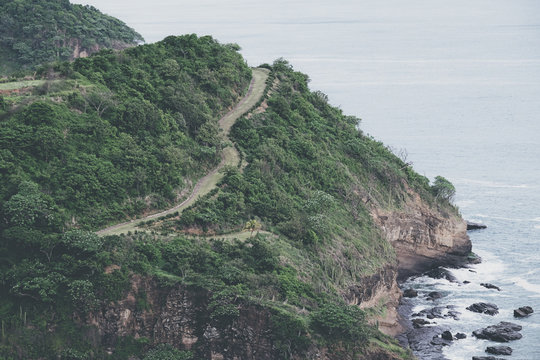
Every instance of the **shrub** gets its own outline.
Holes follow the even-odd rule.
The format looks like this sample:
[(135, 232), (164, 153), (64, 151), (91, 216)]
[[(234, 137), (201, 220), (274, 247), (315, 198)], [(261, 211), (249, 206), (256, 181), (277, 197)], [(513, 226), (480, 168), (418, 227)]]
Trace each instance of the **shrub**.
[(176, 349), (168, 344), (161, 344), (147, 352), (143, 360), (189, 360), (193, 359), (193, 354), (189, 351), (181, 351)]
[(456, 190), (454, 186), (450, 181), (445, 178), (441, 176), (437, 176), (431, 188), (435, 197), (439, 199), (443, 199), (448, 201), (452, 201), (455, 194)]
[(318, 310), (311, 314), (312, 326), (322, 335), (332, 342), (339, 341), (349, 342), (355, 345), (363, 345), (367, 340), (367, 325), (365, 321), (365, 315), (363, 311), (356, 306), (349, 306), (345, 305), (339, 306), (335, 304), (325, 304)]

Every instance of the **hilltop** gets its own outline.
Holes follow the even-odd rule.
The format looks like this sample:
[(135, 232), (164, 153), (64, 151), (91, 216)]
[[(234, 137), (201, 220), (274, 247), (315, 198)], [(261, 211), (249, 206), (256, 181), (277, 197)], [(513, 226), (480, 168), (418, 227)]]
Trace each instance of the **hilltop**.
[(144, 41), (141, 35), (136, 32), (121, 21), (102, 13), (94, 7), (70, 4), (68, 0), (0, 0), (0, 75), (6, 75), (18, 70), (33, 69), (40, 64), (58, 61), (71, 60), (81, 57), (85, 57), (104, 48), (121, 49), (139, 44)]

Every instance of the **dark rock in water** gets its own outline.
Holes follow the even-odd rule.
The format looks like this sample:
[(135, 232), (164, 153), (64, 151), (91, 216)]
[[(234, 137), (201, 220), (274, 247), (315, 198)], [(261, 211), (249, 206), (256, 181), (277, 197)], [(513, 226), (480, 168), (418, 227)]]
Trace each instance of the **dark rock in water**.
[(443, 297), (443, 294), (439, 292), (435, 291), (432, 292), (431, 292), (427, 295), (426, 299), (434, 301), (433, 300), (439, 299)]
[(441, 319), (450, 317), (458, 321), (460, 312), (453, 310), (455, 306), (449, 305), (445, 307), (443, 306), (439, 306), (428, 309), (423, 310), (418, 313), (413, 314), (413, 316), (425, 316), (429, 319), (441, 318)]
[(440, 318), (444, 318), (443, 313), (445, 309), (445, 308), (441, 306), (442, 307), (433, 307), (435, 308), (421, 310), (417, 315), (420, 316), (425, 316), (429, 319)]
[(497, 305), (490, 303), (485, 303), (481, 302), (479, 303), (475, 303), (466, 308), (468, 310), (479, 313), (484, 313), (492, 316), (496, 314), (498, 314), (498, 309)]
[(430, 326), (412, 330), (407, 333), (408, 343), (411, 349), (419, 359), (442, 360), (447, 359), (442, 353), (442, 347), (452, 344), (452, 343), (436, 336), (444, 329), (437, 326)]
[(453, 336), (451, 332), (449, 331), (445, 331), (441, 334), (441, 338), (445, 340), (452, 341), (453, 341)]
[(488, 227), (484, 224), (467, 221), (467, 230), (473, 230), (484, 229)]
[(451, 345), (451, 340), (447, 340), (442, 338), (436, 337), (435, 338), (434, 337), (430, 343), (430, 344), (436, 346), (447, 346)]
[(423, 275), (427, 276), (434, 279), (443, 279), (443, 278), (451, 282), (457, 282), (457, 278), (453, 275), (451, 274), (449, 270), (439, 267), (426, 272)]
[(403, 291), (403, 296), (409, 298), (413, 298), (418, 296), (418, 292), (416, 290), (412, 289), (407, 289)]
[[(411, 321), (406, 320), (399, 323), (407, 330), (397, 337), (401, 345), (410, 348), (418, 359), (443, 360), (448, 360), (442, 353), (443, 344), (435, 345), (431, 344), (433, 338), (444, 331), (450, 329), (445, 326), (438, 325), (433, 323), (428, 326), (423, 326), (416, 329)], [(415, 300), (403, 297), (401, 305), (398, 310), (402, 319), (409, 319), (414, 315), (412, 310), (416, 302)]]
[(526, 317), (533, 313), (535, 311), (529, 306), (524, 306), (526, 307), (521, 307), (517, 309), (514, 310), (514, 317), (523, 318), (521, 317)]
[(510, 347), (506, 346), (489, 346), (491, 347), (487, 347), (486, 352), (491, 354), (498, 355), (511, 355), (513, 350)]
[(471, 282), (467, 280), (466, 280), (462, 282), (464, 283), (462, 284), (468, 284)]
[(456, 333), (455, 336), (455, 338), (459, 340), (459, 339), (463, 339), (467, 338), (467, 335), (463, 333)]
[(491, 356), (476, 356), (472, 357), (472, 360), (505, 360), (501, 358), (498, 358)]
[(490, 326), (486, 328), (473, 331), (474, 336), (480, 339), (486, 339), (491, 340), (497, 342), (509, 342), (509, 341), (521, 339), (522, 335), (518, 332), (522, 329), (522, 326), (513, 323), (507, 322), (500, 322), (499, 324)]
[(467, 262), (470, 264), (480, 264), (482, 261), (481, 257), (474, 253), (470, 253), (467, 258)]
[(444, 316), (446, 317), (450, 317), (454, 319), (455, 320), (459, 320), (459, 315), (461, 315), (461, 313), (457, 311), (451, 310), (452, 311), (448, 311), (447, 315)]
[(492, 284), (488, 283), (481, 283), (480, 285), (486, 288), (491, 289), (495, 289), (499, 291), (500, 291), (502, 290), (498, 287)]
[(424, 319), (420, 318), (416, 318), (412, 320), (413, 327), (418, 329), (419, 328), (424, 326), (425, 325), (430, 324), (432, 323)]

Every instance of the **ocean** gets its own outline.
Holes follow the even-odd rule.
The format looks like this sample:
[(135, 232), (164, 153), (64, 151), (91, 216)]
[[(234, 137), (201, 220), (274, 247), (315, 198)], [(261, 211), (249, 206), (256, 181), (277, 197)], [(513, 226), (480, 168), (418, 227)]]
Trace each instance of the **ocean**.
[[(118, 17), (141, 33), (149, 43), (160, 40), (166, 36), (193, 33), (211, 35), (223, 43), (238, 42), (246, 59), (251, 66), (272, 62), (279, 57), (287, 59), (297, 70), (307, 73), (311, 79), (310, 87), (328, 93), (331, 103), (341, 107), (345, 113), (360, 117), (362, 130), (379, 139), (412, 162), (416, 171), (430, 178), (441, 175), (452, 181), (457, 189), (455, 202), (466, 219), (487, 224), (487, 229), (470, 233), (474, 251), (484, 260), (470, 269), (450, 270), (460, 282), (456, 283), (422, 277), (411, 280), (405, 285), (417, 288), (421, 294), (437, 289), (447, 295), (436, 304), (456, 306), (461, 313), (460, 320), (443, 320), (453, 333), (464, 332), (470, 336), (443, 349), (447, 359), (466, 359), (483, 355), (488, 342), (470, 337), (473, 330), (503, 321), (511, 321), (523, 325), (523, 339), (509, 343), (514, 350), (512, 359), (529, 360), (540, 359), (540, 4), (537, 0), (339, 0), (333, 1), (307, 0), (233, 0), (225, 2), (216, 0), (181, 1), (165, 0), (88, 0), (76, 2), (94, 5), (105, 13)], [(470, 312), (464, 307), (479, 301), (496, 303), (501, 313), (493, 317)], [(522, 321), (513, 319), (513, 308), (531, 305), (537, 312)], [(489, 282), (500, 287), (501, 292), (480, 287), (480, 282)], [(415, 308), (420, 310), (429, 305), (420, 297), (415, 300)]]

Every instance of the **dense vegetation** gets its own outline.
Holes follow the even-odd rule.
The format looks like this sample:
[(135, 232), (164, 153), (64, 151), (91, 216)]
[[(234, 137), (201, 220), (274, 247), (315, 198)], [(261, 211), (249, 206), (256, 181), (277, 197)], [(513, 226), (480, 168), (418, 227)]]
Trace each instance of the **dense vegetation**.
[(141, 36), (118, 19), (103, 14), (94, 7), (70, 4), (68, 0), (0, 0), (0, 74), (23, 68), (30, 68), (43, 63), (71, 59), (78, 56), (83, 50), (87, 53), (95, 52), (98, 48), (123, 48), (134, 45), (144, 40)]
[[(276, 357), (300, 356), (314, 342), (346, 354), (362, 352), (370, 338), (382, 336), (367, 325), (364, 312), (343, 302), (345, 288), (392, 261), (392, 251), (373, 227), (356, 191), (362, 179), (371, 185), (374, 201), (383, 201), (394, 207), (399, 196), (397, 190), (383, 191), (386, 175), (377, 180), (367, 175), (377, 168), (366, 168), (341, 148), (355, 141), (370, 152), (365, 158), (378, 158), (378, 167), (399, 169), (402, 163), (380, 144), (364, 136), (356, 128), (357, 119), (343, 116), (340, 111), (329, 106), (322, 94), (309, 92), (305, 75), (295, 72), (282, 60), (272, 66), (280, 86), (272, 91), (267, 112), (240, 120), (231, 133), (248, 164), (245, 168), (228, 168), (220, 186), (177, 219), (168, 220), (178, 231), (193, 225), (213, 232), (241, 230), (247, 220), (256, 216), (266, 228), (284, 236), (254, 235), (245, 241), (141, 234), (101, 238), (82, 229), (142, 211), (148, 204), (135, 204), (149, 194), (160, 199), (162, 204), (175, 198), (172, 193), (183, 185), (184, 177), (195, 179), (217, 163), (222, 139), (217, 132), (215, 120), (244, 90), (250, 73), (232, 45), (221, 46), (208, 37), (184, 36), (115, 53), (107, 50), (91, 57), (54, 66), (57, 79), (40, 84), (32, 93), (4, 96), (4, 118), (0, 126), (2, 159), (2, 243), (1, 254), (2, 292), (9, 295), (1, 300), (0, 313), (4, 328), (1, 351), (4, 357), (101, 358), (105, 349), (85, 335), (84, 325), (72, 319), (74, 311), (80, 319), (123, 297), (134, 274), (153, 277), (165, 288), (181, 285), (210, 291), (209, 319), (216, 328), (226, 328), (235, 322), (240, 304), (257, 304), (268, 308), (272, 315), (272, 335)], [(187, 359), (197, 355), (162, 347), (152, 348), (151, 339), (125, 339), (117, 343), (112, 359), (125, 359), (134, 354), (151, 358), (166, 356)], [(284, 113), (291, 107), (304, 106), (300, 116)], [(364, 169), (353, 177), (341, 168)], [(257, 229), (259, 221), (252, 221), (251, 230)], [(148, 308), (141, 297), (140, 310)]]
[[(221, 45), (211, 38), (188, 35), (119, 51), (105, 50), (87, 58), (40, 67), (36, 80), (0, 84), (0, 292), (0, 317), (1, 323), (0, 358), (97, 359), (198, 359), (203, 349), (197, 346), (187, 351), (153, 343), (153, 338), (117, 338), (110, 356), (85, 321), (105, 311), (108, 305), (125, 298), (134, 278), (146, 278), (164, 292), (180, 287), (204, 292), (209, 300), (205, 319), (214, 328), (225, 331), (236, 325), (242, 307), (256, 306), (269, 313), (274, 358), (301, 358), (313, 346), (325, 347), (344, 358), (363, 353), (373, 343), (407, 357), (367, 322), (367, 313), (345, 302), (351, 288), (394, 262), (394, 252), (371, 221), (370, 207), (399, 209), (413, 189), (429, 202), (446, 201), (453, 195), (451, 185), (442, 177), (432, 186), (383, 145), (358, 130), (359, 120), (330, 105), (324, 93), (309, 91), (307, 76), (296, 71), (282, 59), (272, 64), (267, 99), (260, 109), (237, 121), (229, 135), (243, 158), (238, 167), (227, 167), (219, 186), (184, 212), (147, 223), (145, 231), (101, 238), (90, 230), (181, 201), (197, 179), (215, 167), (225, 145), (216, 121), (245, 93), (251, 73), (234, 44)], [(136, 293), (136, 313), (153, 312), (143, 290)], [(25, 1), (0, 2), (4, 6), (24, 5)], [(72, 9), (66, 1), (49, 2)]]
[[(103, 51), (91, 57), (43, 68), (44, 80), (16, 83), (18, 87), (4, 91), (0, 99), (0, 219), (0, 264), (1, 290), (0, 317), (2, 321), (2, 356), (29, 358), (47, 356), (53, 357), (66, 349), (64, 342), (74, 341), (73, 347), (79, 351), (86, 346), (70, 317), (73, 310), (88, 311), (120, 294), (131, 270), (129, 266), (109, 276), (101, 270), (112, 262), (112, 253), (123, 250), (124, 244), (109, 243), (80, 228), (91, 228), (173, 202), (200, 176), (213, 168), (220, 157), (222, 139), (218, 133), (217, 120), (245, 92), (251, 73), (234, 45), (219, 45), (213, 38), (189, 36), (170, 37), (159, 43), (131, 48), (119, 53)], [(45, 326), (61, 324), (55, 335), (46, 336)], [(25, 326), (31, 322), (32, 330)]]
[(55, 73), (55, 79), (45, 81), (31, 92), (10, 94), (0, 97), (4, 109), (0, 129), (0, 198), (3, 203), (16, 193), (24, 195), (24, 191), (17, 188), (24, 180), (38, 183), (41, 191), (51, 196), (63, 220), (87, 228), (138, 214), (147, 209), (158, 208), (177, 199), (180, 192), (219, 162), (222, 138), (218, 134), (217, 120), (245, 91), (251, 72), (233, 46), (222, 46), (209, 37), (199, 38), (193, 36), (171, 37), (159, 43), (128, 49), (120, 53), (105, 50), (90, 58), (78, 59), (71, 64), (64, 62), (44, 72)]
[(398, 158), (381, 143), (358, 131), (359, 118), (346, 116), (338, 109), (329, 105), (325, 93), (309, 91), (307, 76), (293, 70), (285, 61), (277, 61), (273, 67), (277, 88), (273, 90), (266, 111), (237, 120), (231, 132), (231, 138), (239, 148), (248, 164), (245, 169), (229, 169), (219, 191), (184, 213), (177, 224), (181, 227), (196, 225), (206, 231), (212, 230), (218, 233), (241, 228), (246, 220), (256, 217), (281, 233), (306, 244), (312, 244), (339, 233), (339, 227), (355, 228), (369, 221), (366, 203), (371, 202), (383, 207), (396, 207), (403, 203), (405, 184), (431, 199), (428, 180), (412, 171), (408, 165)]

